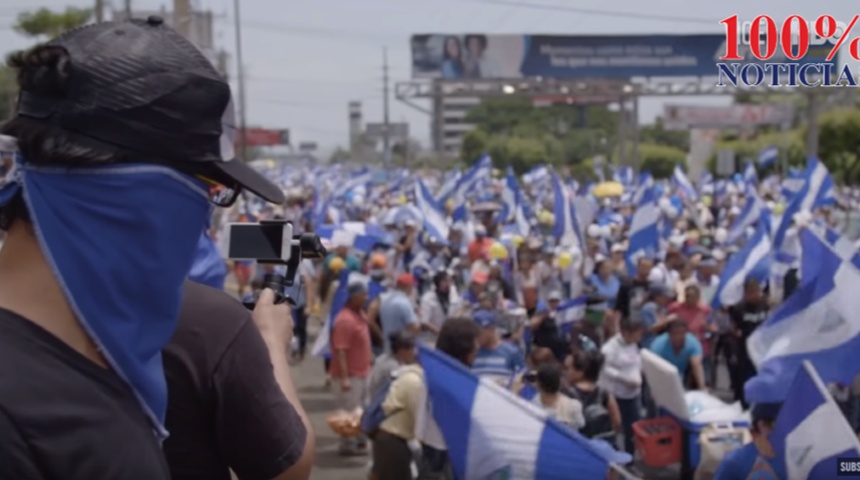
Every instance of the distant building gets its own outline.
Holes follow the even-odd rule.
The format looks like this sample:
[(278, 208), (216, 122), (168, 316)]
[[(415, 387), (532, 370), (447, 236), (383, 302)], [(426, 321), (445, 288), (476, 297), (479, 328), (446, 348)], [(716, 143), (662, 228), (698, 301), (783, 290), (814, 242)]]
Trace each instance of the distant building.
[(444, 96), (434, 103), (433, 128), (434, 150), (448, 156), (454, 157), (459, 156), (464, 136), (467, 132), (474, 128), (474, 125), (466, 122), (467, 115), (473, 108), (481, 103), (480, 97), (462, 97)]

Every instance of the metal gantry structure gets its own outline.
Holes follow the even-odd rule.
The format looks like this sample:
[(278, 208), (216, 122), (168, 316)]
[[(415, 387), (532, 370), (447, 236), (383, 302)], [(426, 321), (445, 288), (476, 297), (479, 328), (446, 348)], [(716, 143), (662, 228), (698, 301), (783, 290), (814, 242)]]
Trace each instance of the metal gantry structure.
[[(433, 122), (434, 142), (437, 150), (441, 150), (442, 141), (443, 103), (446, 98), (467, 97), (473, 98), (514, 97), (534, 98), (549, 97), (573, 104), (617, 104), (619, 108), (619, 141), (620, 159), (623, 164), (638, 165), (639, 117), (639, 100), (644, 97), (727, 96), (745, 93), (776, 95), (796, 95), (800, 92), (814, 97), (807, 102), (807, 118), (816, 119), (825, 100), (840, 99), (852, 89), (786, 88), (761, 86), (755, 87), (718, 87), (714, 79), (697, 78), (685, 80), (642, 79), (638, 80), (600, 79), (564, 80), (538, 77), (526, 79), (431, 80), (427, 81), (414, 80), (395, 83), (394, 93), (397, 100), (430, 116)], [(809, 155), (817, 155), (818, 134), (815, 122), (810, 122), (807, 145)], [(418, 100), (430, 101), (430, 108), (415, 102)]]

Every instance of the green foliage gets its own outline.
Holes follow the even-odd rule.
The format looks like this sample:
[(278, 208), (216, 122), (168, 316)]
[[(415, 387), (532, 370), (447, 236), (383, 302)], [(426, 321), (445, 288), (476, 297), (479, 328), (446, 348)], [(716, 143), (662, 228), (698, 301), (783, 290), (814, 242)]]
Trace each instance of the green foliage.
[(475, 161), (483, 154), (488, 152), (490, 139), (488, 135), (482, 130), (478, 129), (474, 129), (465, 133), (461, 147), (461, 156), (464, 161), (469, 162)]
[(588, 159), (569, 167), (570, 176), (582, 184), (586, 184), (590, 182), (595, 182), (599, 179), (595, 173), (593, 159)]
[(860, 130), (860, 112), (854, 109), (837, 109), (822, 114), (819, 119), (819, 156), (834, 176), (837, 181), (853, 184), (860, 183)]
[[(751, 139), (739, 139), (735, 137), (717, 142), (714, 153), (707, 163), (707, 167), (712, 173), (716, 173), (716, 160), (717, 152), (724, 149), (731, 150), (735, 152), (738, 169), (742, 168), (746, 160), (755, 161), (760, 151), (770, 146), (776, 146), (779, 150), (780, 160), (787, 154), (789, 166), (796, 166), (805, 164), (806, 148), (805, 129), (799, 128), (786, 132), (774, 131), (759, 134)], [(763, 175), (769, 172), (759, 170)], [(774, 168), (778, 168), (780, 161)]]
[(14, 27), (15, 31), (23, 35), (31, 37), (44, 37), (53, 38), (65, 31), (76, 28), (85, 24), (89, 21), (93, 13), (92, 9), (83, 9), (72, 7), (68, 7), (62, 12), (54, 12), (47, 8), (41, 8), (33, 12), (25, 12), (20, 14)]
[(466, 120), (478, 127), (466, 134), (461, 149), (461, 158), (468, 163), (472, 162), (485, 152), (490, 154), (497, 168), (510, 166), (520, 173), (540, 164), (574, 166), (598, 154), (606, 154), (617, 127), (617, 115), (602, 106), (564, 106), (534, 107), (529, 99), (514, 97), (486, 100), (469, 112)]
[(686, 130), (666, 130), (662, 118), (658, 117), (654, 124), (640, 127), (640, 142), (673, 147), (683, 151), (689, 151), (690, 143), (690, 133)]
[(684, 166), (686, 163), (686, 152), (674, 147), (663, 145), (644, 143), (639, 144), (639, 153), (641, 160), (641, 170), (649, 172), (654, 178), (661, 179), (670, 177), (676, 165), (680, 165)]

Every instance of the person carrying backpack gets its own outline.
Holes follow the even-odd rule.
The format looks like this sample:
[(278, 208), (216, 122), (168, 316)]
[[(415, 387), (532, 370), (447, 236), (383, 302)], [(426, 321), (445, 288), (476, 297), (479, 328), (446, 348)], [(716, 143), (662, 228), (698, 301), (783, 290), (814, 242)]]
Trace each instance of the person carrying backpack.
[(620, 415), (617, 404), (613, 396), (598, 386), (597, 381), (603, 362), (602, 354), (597, 350), (587, 351), (578, 350), (566, 357), (564, 363), (565, 379), (568, 385), (565, 393), (581, 402), (586, 425), (580, 429), (580, 433), (589, 438), (600, 438), (614, 443), (614, 439), (620, 427)]
[[(394, 371), (386, 382), (382, 384), (365, 411), (361, 421), (362, 432), (373, 440), (373, 464), (370, 478), (376, 480), (409, 480), (413, 478), (412, 468), (414, 456), (409, 444), (413, 441), (420, 442), (422, 451), (418, 464), (418, 480), (452, 479), (445, 441), (430, 414), (423, 370), (419, 364), (405, 365)], [(436, 345), (437, 351), (444, 353), (468, 367), (477, 352), (476, 344), (479, 328), (473, 319), (448, 319), (441, 328)]]

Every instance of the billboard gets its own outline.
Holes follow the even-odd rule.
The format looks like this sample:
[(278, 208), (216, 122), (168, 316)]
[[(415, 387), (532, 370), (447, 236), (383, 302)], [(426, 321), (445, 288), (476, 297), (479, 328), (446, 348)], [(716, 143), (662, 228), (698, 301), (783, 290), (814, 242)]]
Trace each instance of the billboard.
[[(412, 65), (412, 76), (416, 79), (512, 79), (528, 77), (549, 77), (563, 79), (653, 77), (706, 77), (718, 75), (715, 64), (725, 52), (725, 35), (642, 35), (612, 36), (572, 36), (544, 35), (422, 34), (411, 37)], [(803, 64), (825, 62), (827, 49), (813, 47), (802, 60), (791, 62)], [(788, 61), (780, 53), (766, 62)], [(749, 59), (753, 58), (751, 54), (740, 51), (741, 55)], [(745, 63), (766, 63), (750, 60)]]
[(665, 105), (663, 118), (665, 129), (714, 128), (751, 127), (766, 125), (780, 125), (792, 122), (794, 111), (794, 106), (785, 104), (779, 105), (741, 105), (719, 106), (687, 106)]
[[(244, 136), (247, 146), (252, 147), (290, 145), (289, 130), (278, 130), (258, 128), (246, 128)], [(237, 139), (238, 143), (242, 141), (243, 135), (238, 135)]]
[[(409, 123), (395, 122), (397, 123), (389, 123), (388, 126), (389, 136), (391, 139), (402, 140), (408, 139), (409, 135)], [(380, 139), (384, 137), (386, 126), (382, 123), (367, 123), (365, 132), (367, 136), (376, 139)]]

